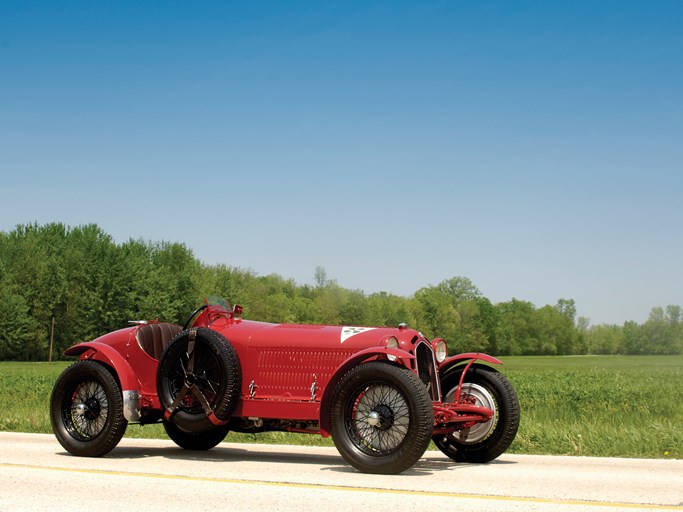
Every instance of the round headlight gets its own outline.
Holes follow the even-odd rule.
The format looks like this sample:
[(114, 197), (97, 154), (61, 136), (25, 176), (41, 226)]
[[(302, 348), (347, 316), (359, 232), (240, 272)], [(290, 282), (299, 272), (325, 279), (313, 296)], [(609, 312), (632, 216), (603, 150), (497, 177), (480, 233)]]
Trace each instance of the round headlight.
[[(397, 338), (393, 337), (388, 338), (385, 344), (385, 348), (398, 349), (399, 347), (399, 343), (397, 339)], [(387, 358), (391, 361), (395, 361), (397, 358), (393, 355), (387, 354)]]
[(446, 359), (448, 354), (447, 346), (444, 340), (439, 340), (435, 347), (435, 356), (438, 363), (442, 363)]

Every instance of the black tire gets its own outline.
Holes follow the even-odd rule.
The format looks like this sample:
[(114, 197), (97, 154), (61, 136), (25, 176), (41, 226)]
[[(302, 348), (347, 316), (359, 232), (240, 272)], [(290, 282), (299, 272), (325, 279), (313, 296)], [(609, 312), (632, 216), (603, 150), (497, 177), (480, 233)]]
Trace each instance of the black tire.
[[(193, 373), (188, 372), (190, 358), (187, 353), (190, 331), (182, 331), (169, 344), (160, 358), (157, 373), (157, 388), (160, 401), (164, 409), (168, 411), (177, 402), (176, 407), (171, 412), (170, 420), (182, 430), (189, 433), (209, 431), (217, 426), (215, 422), (228, 420), (239, 398), (241, 383), (241, 370), (237, 354), (234, 348), (221, 334), (208, 328), (197, 328), (193, 354)], [(209, 412), (202, 404), (202, 399), (209, 405)]]
[(186, 450), (206, 451), (213, 448), (225, 439), (229, 431), (229, 424), (217, 426), (209, 430), (202, 432), (185, 432), (173, 423), (164, 420), (163, 423), (164, 428), (170, 439), (178, 446)]
[[(434, 443), (445, 455), (458, 462), (483, 463), (493, 460), (505, 452), (515, 438), (518, 428), (520, 416), (520, 407), (515, 390), (506, 377), (491, 367), (475, 364), (467, 371), (464, 381), (462, 393), (466, 395), (477, 405), (486, 406), (494, 410), (494, 415), (488, 422), (476, 424), (470, 428), (454, 432), (448, 436), (434, 435)], [(441, 382), (442, 394), (446, 403), (452, 401), (457, 390), (464, 367), (458, 367), (452, 371), (446, 373)]]
[(127, 422), (123, 414), (123, 403), (122, 392), (116, 379), (105, 365), (93, 361), (78, 361), (64, 370), (57, 380), (51, 394), (50, 415), (53, 431), (60, 444), (70, 453), (77, 456), (96, 457), (109, 453), (119, 442), (127, 429)]
[(330, 412), (331, 433), (336, 447), (347, 462), (362, 472), (381, 474), (398, 474), (413, 466), (423, 455), (432, 437), (434, 417), (431, 399), (425, 386), (413, 372), (396, 364), (380, 361), (372, 361), (355, 367), (343, 376), (333, 391)]

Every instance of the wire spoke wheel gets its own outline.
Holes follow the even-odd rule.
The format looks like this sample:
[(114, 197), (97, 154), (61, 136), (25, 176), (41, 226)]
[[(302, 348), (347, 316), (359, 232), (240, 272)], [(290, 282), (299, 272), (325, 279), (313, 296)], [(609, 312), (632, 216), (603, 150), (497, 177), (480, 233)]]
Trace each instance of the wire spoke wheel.
[(410, 426), (409, 409), (406, 399), (399, 390), (386, 384), (377, 382), (371, 384), (360, 391), (356, 400), (350, 401), (350, 409), (345, 416), (348, 420), (347, 427), (356, 446), (366, 453), (382, 455), (390, 453), (400, 446), (406, 436)]
[(70, 434), (79, 441), (85, 441), (92, 440), (103, 432), (109, 413), (109, 404), (105, 390), (98, 381), (89, 380), (75, 384), (73, 391), (65, 394), (63, 410), (65, 425)]
[(123, 401), (121, 389), (112, 369), (97, 361), (79, 361), (64, 370), (55, 384), (50, 401), (50, 417), (53, 430), (60, 444), (69, 452), (75, 455), (92, 457), (106, 454), (116, 446), (126, 431), (127, 422), (123, 413)]
[(431, 399), (425, 386), (411, 370), (392, 363), (381, 361), (371, 361), (356, 366), (343, 375), (334, 388), (329, 411), (331, 432), (335, 445), (343, 457), (356, 468), (366, 473), (393, 474), (400, 473), (411, 467), (420, 459), (427, 447), (433, 432), (434, 414)]

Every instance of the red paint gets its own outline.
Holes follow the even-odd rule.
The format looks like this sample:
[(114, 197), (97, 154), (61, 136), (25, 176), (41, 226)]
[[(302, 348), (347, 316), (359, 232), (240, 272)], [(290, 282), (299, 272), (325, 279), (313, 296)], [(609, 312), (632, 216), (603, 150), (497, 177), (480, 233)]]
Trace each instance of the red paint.
[[(390, 358), (414, 372), (419, 372), (415, 351), (420, 344), (434, 347), (419, 331), (404, 326), (393, 328), (345, 328), (340, 326), (274, 324), (241, 319), (242, 307), (236, 306), (233, 311), (211, 304), (198, 315), (191, 327), (208, 327), (222, 334), (236, 350), (242, 370), (241, 397), (231, 416), (247, 422), (266, 420), (290, 420), (286, 430), (329, 435), (328, 406), (334, 384), (350, 369), (367, 361)], [(117, 376), (123, 390), (134, 390), (140, 394), (143, 421), (157, 421), (162, 417), (170, 420), (172, 415), (162, 410), (156, 389), (157, 361), (143, 350), (135, 337), (140, 325), (119, 330), (69, 348), (64, 354), (99, 361), (111, 368)], [(453, 403), (441, 403), (438, 399), (438, 373), (435, 405), (435, 433), (449, 433), (467, 423), (487, 421), (493, 413), (490, 409), (459, 402), (459, 396)], [(451, 357), (433, 369), (433, 373), (442, 372), (456, 364), (478, 360), (494, 364), (502, 364), (498, 359), (482, 353), (466, 353)], [(386, 341), (394, 336), (399, 342), (399, 348), (386, 348)], [(225, 424), (211, 412), (207, 416), (213, 425)]]

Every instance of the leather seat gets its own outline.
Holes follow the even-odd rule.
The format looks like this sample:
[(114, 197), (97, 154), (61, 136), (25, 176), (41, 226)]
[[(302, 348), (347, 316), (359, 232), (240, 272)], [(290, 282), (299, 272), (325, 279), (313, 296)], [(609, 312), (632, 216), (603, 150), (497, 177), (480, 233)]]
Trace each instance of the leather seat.
[(157, 360), (159, 360), (164, 350), (172, 339), (182, 330), (179, 325), (168, 323), (150, 323), (140, 326), (136, 333), (136, 338), (140, 347), (150, 356)]

